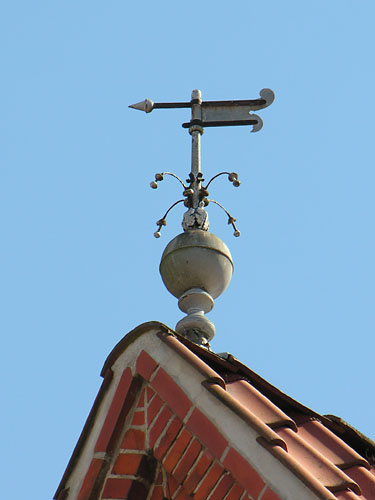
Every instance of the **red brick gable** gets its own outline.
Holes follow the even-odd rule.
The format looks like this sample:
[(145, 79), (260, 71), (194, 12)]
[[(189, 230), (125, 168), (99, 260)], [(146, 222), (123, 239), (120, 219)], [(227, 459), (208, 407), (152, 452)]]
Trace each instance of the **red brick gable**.
[[(117, 434), (120, 440), (120, 444), (108, 467), (106, 459), (93, 458), (78, 496), (78, 500), (86, 500), (97, 498), (104, 500), (122, 499), (153, 500), (171, 499), (182, 500), (190, 498), (220, 500), (227, 499), (240, 500), (275, 500), (280, 499), (258, 474), (237, 451), (233, 449), (221, 433), (211, 422), (189, 399), (169, 375), (143, 350), (137, 360), (134, 378), (129, 369), (125, 369), (119, 383), (111, 406), (95, 447), (96, 453), (108, 453), (113, 445), (113, 436)], [(127, 392), (132, 386), (133, 379), (139, 388), (139, 394), (131, 411), (130, 422), (121, 435), (118, 430), (123, 410), (118, 402), (127, 400)], [(139, 377), (144, 382), (139, 386)], [(102, 471), (109, 470), (105, 476)]]
[(204, 499), (303, 500), (309, 499), (340, 500), (375, 500), (375, 447), (370, 441), (335, 417), (320, 416), (279, 391), (232, 357), (218, 356), (183, 339), (159, 323), (148, 323), (139, 327), (122, 340), (107, 359), (102, 372), (104, 381), (55, 497), (60, 500), (168, 499), (172, 500), (188, 498)]

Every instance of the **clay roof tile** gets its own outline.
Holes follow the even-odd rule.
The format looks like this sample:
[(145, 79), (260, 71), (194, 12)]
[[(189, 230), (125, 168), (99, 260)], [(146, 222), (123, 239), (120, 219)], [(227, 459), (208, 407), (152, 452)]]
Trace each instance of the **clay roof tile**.
[(250, 385), (250, 383), (242, 379), (227, 384), (226, 389), (234, 398), (251, 411), (267, 425), (273, 429), (285, 426), (297, 430), (295, 422), (256, 389)]
[(304, 423), (298, 429), (299, 436), (317, 450), (340, 469), (344, 470), (354, 465), (361, 465), (367, 468), (371, 467), (365, 459), (349, 446), (341, 439), (328, 429), (320, 422), (316, 420), (312, 420)]
[(360, 495), (361, 491), (357, 483), (338, 468), (329, 460), (299, 435), (290, 429), (279, 429), (275, 432), (287, 443), (288, 452), (297, 462), (311, 473), (328, 489), (333, 492), (349, 489)]
[(375, 476), (371, 472), (360, 466), (355, 466), (345, 471), (348, 476), (349, 476), (360, 485), (364, 498), (371, 500), (375, 499)]
[(346, 491), (342, 491), (336, 494), (335, 495), (338, 500), (367, 500), (362, 496), (363, 495), (359, 496), (351, 491), (352, 490), (344, 490)]

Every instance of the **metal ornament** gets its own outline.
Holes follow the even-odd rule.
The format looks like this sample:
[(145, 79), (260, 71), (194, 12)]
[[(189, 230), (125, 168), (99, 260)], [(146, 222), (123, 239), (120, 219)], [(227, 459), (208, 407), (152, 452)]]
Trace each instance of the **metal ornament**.
[(200, 140), (206, 127), (236, 126), (243, 126), (248, 125), (252, 126), (251, 132), (257, 132), (262, 128), (263, 122), (259, 116), (250, 112), (265, 108), (272, 104), (275, 96), (272, 90), (264, 89), (260, 91), (260, 98), (252, 100), (202, 101), (200, 90), (193, 90), (190, 102), (153, 103), (149, 98), (128, 107), (148, 113), (156, 109), (191, 108), (191, 122), (183, 123), (182, 127), (187, 128), (192, 138), (191, 171), (185, 184), (177, 175), (170, 172), (156, 173), (155, 180), (150, 183), (151, 188), (156, 189), (159, 182), (163, 180), (165, 175), (172, 176), (180, 182), (184, 189), (183, 194), (184, 198), (174, 203), (157, 223), (158, 229), (154, 234), (156, 238), (160, 237), (161, 228), (166, 225), (166, 218), (170, 210), (179, 203), (183, 203), (188, 209), (183, 218), (182, 224), (184, 231), (199, 229), (207, 231), (209, 227), (207, 212), (203, 209), (211, 202), (215, 204), (224, 210), (228, 217), (228, 223), (233, 226), (234, 234), (237, 238), (240, 234), (235, 224), (236, 219), (218, 202), (208, 198), (209, 193), (207, 189), (211, 182), (219, 176), (224, 174), (228, 175), (228, 180), (237, 188), (240, 184), (237, 173), (222, 172), (214, 176), (205, 187), (201, 167)]
[(192, 117), (191, 122), (182, 124), (183, 128), (188, 128), (192, 125), (196, 124), (205, 127), (245, 125), (254, 125), (252, 132), (258, 131), (262, 127), (257, 124), (262, 122), (261, 118), (255, 114), (251, 115), (250, 111), (259, 110), (269, 106), (274, 101), (275, 95), (271, 89), (262, 89), (260, 92), (260, 99), (250, 100), (209, 101), (201, 101), (201, 94), (199, 90), (193, 91), (192, 100), (188, 102), (154, 103), (150, 98), (140, 102), (129, 106), (131, 108), (143, 111), (149, 113), (155, 109), (188, 108), (192, 108), (197, 103), (192, 101), (198, 98), (201, 109), (201, 117)]
[(158, 230), (153, 234), (156, 238), (160, 237), (162, 227), (166, 225), (166, 218), (171, 209), (178, 204), (183, 203), (187, 210), (184, 214), (182, 224), (184, 231), (169, 242), (163, 253), (159, 268), (162, 279), (168, 291), (178, 299), (178, 307), (187, 314), (177, 323), (175, 330), (184, 337), (199, 345), (209, 348), (209, 344), (215, 333), (215, 325), (204, 315), (212, 310), (215, 300), (228, 286), (233, 273), (233, 261), (229, 250), (222, 240), (208, 231), (209, 225), (208, 216), (205, 207), (210, 203), (214, 203), (224, 210), (228, 217), (228, 224), (232, 225), (235, 237), (241, 234), (235, 225), (236, 219), (218, 202), (209, 198), (209, 186), (218, 176), (226, 175), (235, 188), (241, 185), (236, 172), (221, 172), (213, 176), (206, 185), (201, 169), (200, 141), (206, 127), (251, 125), (254, 133), (262, 128), (262, 121), (259, 116), (250, 112), (270, 106), (275, 97), (271, 90), (265, 89), (260, 92), (260, 99), (241, 101), (202, 101), (200, 90), (193, 90), (191, 102), (173, 103), (155, 103), (148, 99), (129, 107), (150, 113), (153, 109), (184, 108), (191, 108), (191, 120), (181, 126), (188, 129), (192, 139), (191, 168), (188, 178), (184, 183), (176, 174), (169, 172), (156, 173), (154, 180), (149, 184), (151, 188), (156, 189), (165, 176), (172, 176), (182, 185), (184, 198), (175, 202), (157, 222)]

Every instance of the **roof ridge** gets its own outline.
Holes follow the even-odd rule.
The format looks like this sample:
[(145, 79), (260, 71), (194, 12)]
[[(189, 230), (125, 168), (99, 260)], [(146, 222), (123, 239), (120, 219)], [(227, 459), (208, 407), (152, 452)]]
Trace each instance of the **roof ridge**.
[[(322, 415), (318, 413), (294, 399), (273, 385), (258, 374), (242, 363), (230, 353), (225, 353), (225, 357), (201, 347), (173, 332), (169, 332), (176, 336), (181, 343), (182, 343), (208, 364), (224, 378), (231, 381), (243, 379), (247, 381), (269, 399), (269, 400), (293, 419), (299, 414), (303, 418), (320, 421), (326, 427), (351, 447), (372, 465), (375, 464), (375, 442), (363, 434), (339, 417), (332, 415)], [(224, 376), (222, 372), (225, 369), (231, 371)]]
[[(372, 465), (375, 464), (375, 442), (341, 418), (334, 415), (327, 414), (323, 416), (334, 425), (328, 423), (327, 427), (345, 442), (352, 447)], [(357, 450), (356, 443), (361, 445), (361, 451)]]

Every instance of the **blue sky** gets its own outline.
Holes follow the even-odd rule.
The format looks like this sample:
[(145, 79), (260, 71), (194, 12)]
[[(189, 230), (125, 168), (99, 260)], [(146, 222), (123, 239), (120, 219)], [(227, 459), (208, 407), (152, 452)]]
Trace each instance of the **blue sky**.
[(206, 179), (223, 170), (237, 171), (243, 184), (236, 190), (221, 177), (209, 192), (236, 217), (242, 237), (234, 238), (225, 216), (216, 206), (209, 206), (211, 230), (227, 243), (234, 259), (235, 273), (227, 291), (217, 301), (209, 316), (218, 329), (212, 347), (215, 352), (229, 351), (281, 390), (318, 412), (338, 415), (374, 439), (375, 407), (372, 388), (375, 314), (374, 159), (374, 3), (369, 1), (296, 2), (205, 1), (201, 3), (49, 0), (28, 2), (14, 0), (0, 5), (0, 89), (1, 319), (3, 363), (1, 428), (2, 432), (2, 490), (7, 500), (51, 498), (61, 478), (100, 385), (99, 373), (106, 356), (123, 335), (144, 321), (158, 320), (172, 327), (183, 315), (159, 278), (158, 267), (163, 248), (180, 230), (183, 207), (176, 206), (159, 241), (153, 238), (155, 222), (181, 194), (179, 185), (168, 178), (156, 192), (148, 188), (155, 172), (170, 170), (184, 178), (190, 169), (190, 137), (180, 124), (189, 119), (189, 110), (154, 111), (149, 116), (126, 107), (147, 97), (157, 101), (187, 101), (192, 90), (199, 87), (205, 100), (257, 98), (260, 88), (271, 87), (277, 96), (273, 105), (260, 112), (265, 127), (254, 135), (246, 127), (207, 129), (202, 139), (202, 166)]

